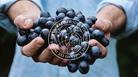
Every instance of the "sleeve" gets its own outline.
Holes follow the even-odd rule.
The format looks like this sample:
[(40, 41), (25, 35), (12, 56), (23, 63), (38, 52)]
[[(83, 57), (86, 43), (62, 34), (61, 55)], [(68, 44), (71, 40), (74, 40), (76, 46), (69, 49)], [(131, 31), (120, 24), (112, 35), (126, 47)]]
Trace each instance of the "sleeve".
[(126, 37), (133, 33), (134, 32), (138, 29), (138, 10), (135, 8), (138, 7), (138, 1), (136, 0), (103, 0), (98, 6), (97, 12), (104, 7), (111, 4), (116, 6), (124, 10), (125, 13), (127, 17), (127, 20), (125, 30), (117, 36), (114, 37), (118, 39)]
[(15, 33), (16, 31), (15, 25), (14, 27), (13, 25), (10, 21), (9, 19), (4, 12), (5, 8), (6, 8), (6, 4), (12, 3), (12, 2), (16, 0), (1, 0), (0, 3), (0, 27), (4, 29), (10, 33)]
[(42, 12), (44, 9), (42, 5), (42, 4), (44, 0), (33, 0), (33, 2), (35, 2), (39, 7)]

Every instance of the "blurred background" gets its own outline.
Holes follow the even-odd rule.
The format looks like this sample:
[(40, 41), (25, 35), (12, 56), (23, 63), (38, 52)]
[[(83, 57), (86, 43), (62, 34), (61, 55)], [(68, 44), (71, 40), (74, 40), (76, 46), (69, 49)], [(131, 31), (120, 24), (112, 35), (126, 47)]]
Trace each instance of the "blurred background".
[[(117, 58), (119, 63), (120, 75), (120, 77), (137, 77), (138, 75), (138, 61), (137, 63), (138, 55), (138, 31), (136, 32), (128, 38), (123, 39), (119, 40), (118, 39), (117, 48), (118, 58)], [(15, 44), (16, 40), (16, 36), (13, 34), (8, 33), (4, 30), (1, 27), (0, 30), (0, 77), (7, 77), (7, 76), (9, 72), (10, 66), (12, 62), (14, 55)]]
[(117, 52), (119, 65), (120, 73), (121, 76), (119, 77), (138, 77), (138, 31), (135, 32), (135, 33), (127, 38), (119, 40), (117, 44)]

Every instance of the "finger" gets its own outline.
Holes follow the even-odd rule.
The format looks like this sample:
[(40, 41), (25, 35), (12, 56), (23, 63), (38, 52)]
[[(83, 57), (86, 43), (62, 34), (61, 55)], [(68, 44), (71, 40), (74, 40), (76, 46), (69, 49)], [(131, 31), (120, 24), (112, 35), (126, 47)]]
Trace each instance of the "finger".
[(106, 33), (105, 34), (105, 39), (106, 37), (109, 41), (110, 37), (110, 33), (108, 32)]
[(65, 65), (66, 67), (69, 62), (69, 60), (62, 60), (60, 64), (58, 65), (64, 67)]
[(49, 63), (55, 65), (60, 65), (60, 64), (62, 61), (63, 60), (55, 56)]
[[(68, 60), (62, 59), (60, 58), (55, 56), (53, 59), (53, 61), (52, 59), (50, 63), (56, 65), (62, 66), (66, 66), (68, 62)], [(66, 46), (62, 46), (60, 47), (58, 46), (59, 51), (63, 52), (64, 54), (67, 50)]]
[(42, 62), (50, 62), (54, 57), (53, 53), (51, 52), (54, 50), (59, 50), (59, 49), (58, 45), (55, 44), (51, 44), (43, 51), (42, 52), (38, 58), (39, 61)]
[(43, 46), (38, 49), (36, 54), (32, 56), (32, 58), (35, 62), (39, 62), (38, 56), (39, 57), (43, 50), (47, 48), (47, 44), (44, 44)]
[(14, 24), (18, 27), (22, 29), (30, 29), (33, 25), (33, 20), (30, 18), (28, 18), (22, 15), (20, 15), (16, 17), (14, 21)]
[(44, 42), (44, 40), (40, 37), (38, 37), (36, 38), (29, 43), (30, 44), (25, 45), (22, 49), (22, 54), (26, 56), (31, 57), (36, 54), (38, 49), (42, 46), (43, 46)]
[(42, 51), (42, 52), (38, 57), (38, 61), (41, 62), (45, 63), (46, 62), (50, 62), (53, 58), (54, 57), (52, 53), (52, 51), (47, 48), (46, 49)]
[(91, 27), (97, 28), (103, 31), (104, 32), (110, 32), (110, 30), (112, 26), (112, 25), (111, 21), (102, 19), (98, 19), (94, 25)]
[(93, 56), (89, 56), (90, 59), (89, 59), (88, 63), (92, 65), (96, 60), (97, 59)]
[(32, 56), (33, 61), (35, 62), (39, 62), (38, 57), (39, 56)]
[(93, 39), (89, 41), (89, 45), (94, 46), (98, 46), (100, 49), (100, 58), (104, 58), (107, 54), (107, 48), (105, 47), (96, 40), (94, 39)]

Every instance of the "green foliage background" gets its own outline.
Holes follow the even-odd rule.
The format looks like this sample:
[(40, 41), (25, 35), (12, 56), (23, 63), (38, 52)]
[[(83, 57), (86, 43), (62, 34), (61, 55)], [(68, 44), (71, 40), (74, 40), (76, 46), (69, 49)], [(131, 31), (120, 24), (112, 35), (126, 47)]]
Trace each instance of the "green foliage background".
[[(124, 39), (118, 40), (117, 48), (118, 58), (120, 73), (121, 76), (119, 77), (138, 77), (138, 31), (136, 32), (132, 35), (129, 37)], [(7, 75), (9, 72), (10, 66), (13, 59), (14, 51), (15, 47), (16, 37), (14, 34), (10, 34), (5, 31), (2, 29), (0, 29), (0, 77), (7, 77)]]

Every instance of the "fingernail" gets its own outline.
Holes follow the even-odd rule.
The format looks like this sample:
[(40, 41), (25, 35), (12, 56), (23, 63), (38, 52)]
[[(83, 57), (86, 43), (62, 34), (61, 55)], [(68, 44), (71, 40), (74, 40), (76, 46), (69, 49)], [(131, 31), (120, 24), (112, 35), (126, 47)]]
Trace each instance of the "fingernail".
[(31, 19), (26, 19), (24, 23), (24, 25), (27, 29), (28, 28), (32, 27), (33, 23), (33, 20)]

